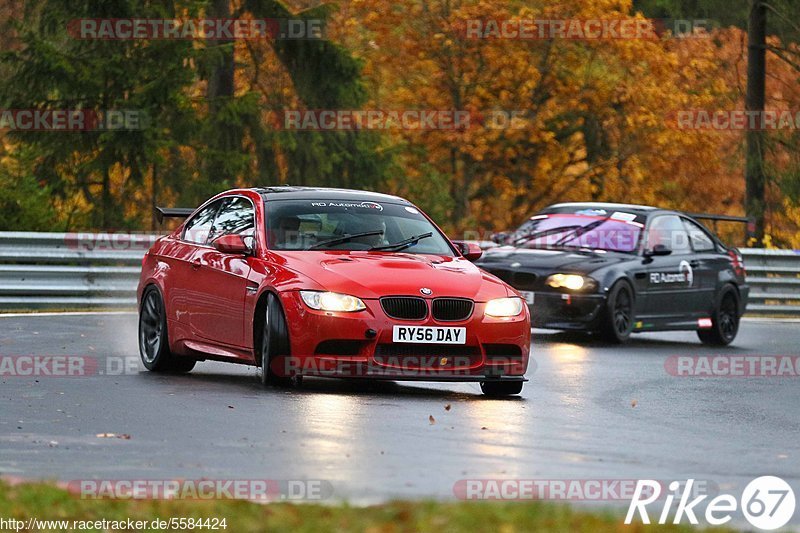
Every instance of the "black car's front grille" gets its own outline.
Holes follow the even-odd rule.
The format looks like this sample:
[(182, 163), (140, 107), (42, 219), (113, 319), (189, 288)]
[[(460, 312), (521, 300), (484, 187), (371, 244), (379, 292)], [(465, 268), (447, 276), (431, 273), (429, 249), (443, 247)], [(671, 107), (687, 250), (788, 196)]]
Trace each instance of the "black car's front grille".
[(428, 315), (428, 306), (424, 299), (416, 297), (385, 297), (380, 300), (382, 308), (386, 315), (392, 318), (406, 320), (423, 320)]
[(502, 269), (485, 268), (487, 271), (496, 276), (516, 289), (525, 290), (534, 290), (536, 282), (538, 278), (537, 274), (533, 273)]
[(438, 298), (433, 300), (432, 307), (432, 314), (435, 319), (441, 321), (459, 321), (466, 320), (472, 314), (474, 306), (473, 301), (467, 299), (453, 298)]

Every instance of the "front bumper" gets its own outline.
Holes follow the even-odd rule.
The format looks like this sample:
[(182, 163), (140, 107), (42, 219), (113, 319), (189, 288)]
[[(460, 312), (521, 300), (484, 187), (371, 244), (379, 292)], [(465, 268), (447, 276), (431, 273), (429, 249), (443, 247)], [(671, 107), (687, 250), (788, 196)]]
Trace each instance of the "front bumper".
[[(290, 376), (294, 375), (415, 381), (522, 381), (527, 368), (530, 348), (530, 317), (527, 308), (518, 317), (496, 318), (484, 316), (485, 304), (476, 302), (471, 316), (465, 320), (454, 322), (436, 321), (431, 317), (418, 321), (397, 320), (385, 315), (378, 300), (363, 300), (368, 309), (354, 313), (335, 313), (311, 310), (302, 302), (297, 291), (288, 291), (280, 295), (287, 319), (291, 354), (273, 361), (272, 370), (276, 375)], [(392, 342), (393, 325), (456, 327), (466, 327), (466, 342), (462, 345), (397, 343)]]
[(529, 306), (533, 326), (548, 329), (573, 330), (582, 330), (591, 331), (600, 328), (607, 297), (601, 294), (570, 294), (554, 292), (534, 292), (534, 304)]

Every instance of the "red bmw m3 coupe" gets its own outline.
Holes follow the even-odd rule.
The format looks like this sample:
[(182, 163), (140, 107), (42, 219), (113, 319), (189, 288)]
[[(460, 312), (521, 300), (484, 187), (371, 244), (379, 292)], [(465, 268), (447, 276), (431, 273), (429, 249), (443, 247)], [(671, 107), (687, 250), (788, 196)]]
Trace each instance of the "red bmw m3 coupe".
[(145, 366), (152, 371), (189, 372), (197, 361), (216, 360), (260, 366), (264, 384), (295, 385), (305, 376), (402, 380), (479, 382), (485, 395), (509, 395), (521, 392), (530, 351), (530, 317), (528, 307), (514, 289), (471, 263), (482, 254), (476, 245), (450, 241), (422, 211), (403, 198), (363, 191), (287, 186), (230, 190), (213, 197), (195, 210), (161, 209), (161, 215), (187, 218), (174, 232), (159, 239), (145, 255), (138, 291), (140, 353)]

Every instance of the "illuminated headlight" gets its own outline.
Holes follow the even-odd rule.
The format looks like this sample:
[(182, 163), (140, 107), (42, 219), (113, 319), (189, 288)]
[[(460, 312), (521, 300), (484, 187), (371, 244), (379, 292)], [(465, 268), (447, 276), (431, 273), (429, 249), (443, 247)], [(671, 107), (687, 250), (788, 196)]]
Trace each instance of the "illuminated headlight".
[(486, 305), (485, 314), (495, 317), (510, 317), (519, 315), (523, 309), (523, 303), (522, 299), (515, 297), (510, 297), (506, 298), (499, 298), (488, 301)]
[(362, 300), (356, 297), (344, 294), (330, 292), (310, 291), (300, 291), (301, 297), (307, 306), (313, 309), (318, 310), (336, 312), (352, 312), (364, 310), (366, 307)]
[(574, 291), (587, 290), (593, 288), (596, 284), (594, 279), (574, 274), (553, 274), (546, 279), (546, 284), (553, 288), (563, 288)]

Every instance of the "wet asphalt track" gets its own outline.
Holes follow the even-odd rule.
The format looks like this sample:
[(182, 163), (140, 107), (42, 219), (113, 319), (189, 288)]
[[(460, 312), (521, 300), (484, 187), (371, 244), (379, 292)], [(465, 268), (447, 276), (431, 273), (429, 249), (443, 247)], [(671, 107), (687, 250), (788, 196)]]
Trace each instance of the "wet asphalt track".
[[(327, 480), (337, 498), (366, 504), (392, 498), (454, 498), (454, 483), (469, 478), (578, 479), (702, 479), (738, 496), (749, 479), (775, 473), (791, 483), (800, 500), (800, 378), (677, 378), (665, 372), (664, 361), (671, 355), (736, 354), (800, 355), (800, 322), (744, 321), (736, 344), (720, 351), (703, 347), (692, 333), (641, 334), (623, 348), (557, 333), (535, 330), (531, 371), (521, 399), (489, 400), (481, 396), (478, 384), (367, 384), (328, 380), (307, 380), (301, 390), (262, 389), (254, 368), (216, 363), (201, 363), (187, 376), (159, 376), (142, 370), (115, 376), (120, 356), (138, 357), (135, 338), (136, 319), (133, 314), (103, 315), (0, 317), (0, 355), (87, 355), (98, 359), (100, 374), (90, 377), (0, 377), (0, 475), (52, 479), (291, 479)], [(130, 440), (97, 438), (98, 433), (129, 434)], [(792, 522), (800, 523), (800, 509)]]

